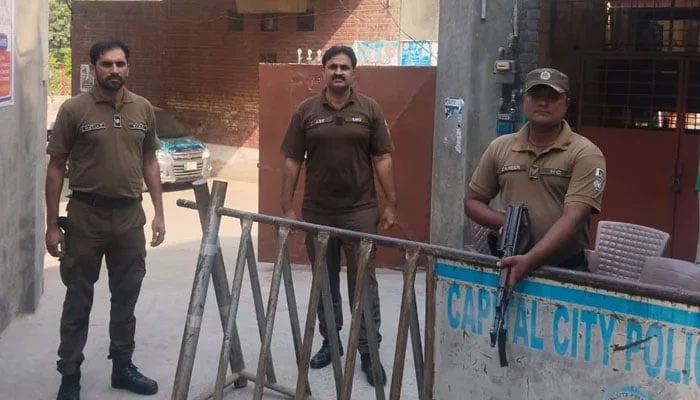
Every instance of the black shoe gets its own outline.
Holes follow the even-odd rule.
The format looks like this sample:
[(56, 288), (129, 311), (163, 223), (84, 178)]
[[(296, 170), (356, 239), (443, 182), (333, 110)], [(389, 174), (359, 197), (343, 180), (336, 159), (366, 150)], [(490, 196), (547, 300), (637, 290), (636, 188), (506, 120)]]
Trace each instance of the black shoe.
[[(368, 382), (371, 386), (375, 386), (372, 366), (371, 359), (369, 354), (361, 354), (361, 369), (365, 374)], [(380, 361), (379, 366), (381, 370), (381, 383), (380, 381), (381, 386), (385, 386), (386, 382), (386, 373)]]
[(114, 363), (111, 378), (111, 383), (113, 388), (121, 389), (125, 389), (137, 394), (146, 395), (152, 395), (158, 393), (158, 386), (157, 382), (147, 377), (140, 373), (135, 365), (130, 361), (126, 362)]
[[(311, 358), (309, 366), (313, 369), (318, 369), (323, 368), (329, 365), (332, 361), (330, 345), (325, 339), (319, 351)], [(342, 344), (339, 340), (339, 345), (340, 355), (343, 356), (343, 349)]]
[(70, 375), (66, 375), (62, 377), (61, 384), (58, 391), (57, 400), (80, 400), (80, 391), (81, 387), (79, 382), (80, 380), (80, 370), (74, 374)]

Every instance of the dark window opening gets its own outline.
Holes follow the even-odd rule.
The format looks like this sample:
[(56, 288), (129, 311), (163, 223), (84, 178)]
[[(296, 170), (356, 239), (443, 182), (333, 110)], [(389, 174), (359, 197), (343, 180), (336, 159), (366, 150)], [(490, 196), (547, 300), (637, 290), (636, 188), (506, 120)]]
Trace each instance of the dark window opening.
[(634, 59), (610, 58), (608, 59), (589, 59), (584, 64), (584, 77), (586, 84), (583, 89), (581, 121), (583, 125), (619, 128), (664, 130), (673, 131), (680, 130), (689, 133), (700, 133), (700, 97), (697, 92), (700, 87), (700, 74), (697, 70), (700, 65), (698, 62), (687, 62), (677, 59), (658, 59), (640, 58)]
[(662, 131), (695, 134), (700, 134), (700, 12), (700, 0), (548, 0), (542, 8), (549, 26), (543, 26), (549, 37), (549, 55), (551, 64), (569, 73), (572, 80), (572, 97), (577, 107), (570, 110), (578, 127), (582, 126)]
[(607, 1), (605, 8), (606, 18), (606, 48), (613, 49), (652, 52), (700, 52), (699, 42), (700, 36), (700, 1), (696, 0), (679, 1), (663, 0), (650, 1), (646, 0)]
[(244, 15), (242, 14), (238, 14), (237, 12), (233, 11), (229, 11), (228, 15), (229, 19), (229, 30), (232, 31), (244, 31)]
[(261, 53), (259, 59), (261, 63), (277, 63), (277, 54), (275, 53)]
[(264, 14), (261, 19), (261, 31), (266, 32), (278, 31), (278, 16), (274, 14)]
[(296, 22), (297, 26), (296, 30), (300, 32), (310, 32), (314, 31), (315, 26), (314, 13), (304, 13), (297, 15)]

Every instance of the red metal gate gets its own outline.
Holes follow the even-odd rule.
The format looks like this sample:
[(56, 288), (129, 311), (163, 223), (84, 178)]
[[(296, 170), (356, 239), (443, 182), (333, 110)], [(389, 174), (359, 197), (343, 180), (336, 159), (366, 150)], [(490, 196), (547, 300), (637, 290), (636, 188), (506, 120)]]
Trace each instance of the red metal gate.
[[(396, 149), (393, 160), (399, 200), (399, 226), (381, 234), (428, 242), (430, 219), (430, 191), (432, 179), (432, 160), (436, 67), (412, 67), (364, 66), (358, 68), (355, 86), (359, 91), (374, 98), (381, 106), (390, 128)], [(260, 119), (259, 212), (270, 215), (281, 215), (279, 202), (284, 158), (279, 149), (292, 114), (297, 105), (306, 98), (319, 92), (323, 86), (321, 65), (260, 64)], [(272, 228), (262, 226), (258, 235), (259, 256), (262, 261), (274, 261), (276, 233)], [(308, 263), (302, 235), (296, 235), (290, 239), (289, 250), (292, 263)], [(402, 260), (380, 248), (377, 255), (377, 266), (398, 266)], [(303, 194), (304, 169), (302, 169), (295, 197), (295, 205), (298, 216)]]
[(698, 231), (698, 201), (695, 187), (698, 170), (698, 134), (700, 130), (700, 62), (697, 56), (617, 54), (584, 56), (582, 64), (578, 114), (578, 130), (597, 144), (606, 155), (608, 174), (603, 212), (597, 219), (622, 221), (651, 226), (672, 234), (669, 256), (694, 261)]

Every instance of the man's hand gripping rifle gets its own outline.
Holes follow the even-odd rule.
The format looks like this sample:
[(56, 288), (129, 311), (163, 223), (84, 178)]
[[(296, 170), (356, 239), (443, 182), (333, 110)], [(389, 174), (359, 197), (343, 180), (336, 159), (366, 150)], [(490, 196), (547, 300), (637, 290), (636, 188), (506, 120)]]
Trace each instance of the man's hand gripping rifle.
[[(496, 255), (501, 258), (509, 257), (518, 254), (523, 254), (529, 245), (530, 236), (529, 229), (529, 218), (527, 208), (523, 205), (508, 205), (506, 209), (505, 221), (498, 239)], [(493, 325), (490, 331), (490, 344), (492, 348), (498, 343), (499, 360), (502, 367), (508, 366), (505, 349), (507, 329), (505, 325), (505, 317), (511, 289), (509, 286), (510, 274), (510, 267), (503, 267), (499, 275), (499, 279), (497, 291), (497, 301)]]

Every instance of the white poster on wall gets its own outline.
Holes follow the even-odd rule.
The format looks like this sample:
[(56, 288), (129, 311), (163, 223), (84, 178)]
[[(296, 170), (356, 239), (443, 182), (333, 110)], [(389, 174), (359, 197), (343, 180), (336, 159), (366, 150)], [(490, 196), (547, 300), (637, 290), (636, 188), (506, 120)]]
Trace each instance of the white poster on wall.
[(14, 0), (0, 0), (0, 107), (13, 104), (13, 60), (14, 26)]
[(357, 57), (357, 65), (399, 65), (400, 61), (400, 56), (399, 41), (354, 41), (353, 45), (353, 49)]
[(92, 73), (91, 68), (89, 64), (80, 64), (80, 92), (87, 92), (91, 90), (94, 85), (94, 77)]

